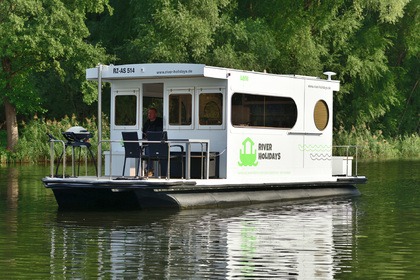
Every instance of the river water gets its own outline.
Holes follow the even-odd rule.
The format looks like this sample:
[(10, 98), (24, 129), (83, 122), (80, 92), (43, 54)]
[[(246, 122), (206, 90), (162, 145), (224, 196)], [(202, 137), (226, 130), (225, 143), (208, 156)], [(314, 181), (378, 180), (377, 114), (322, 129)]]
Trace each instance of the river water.
[(416, 279), (420, 273), (420, 161), (359, 162), (359, 174), (368, 175), (369, 184), (359, 186), (362, 196), (355, 198), (343, 198), (303, 201), (291, 203), (274, 203), (232, 208), (177, 211), (83, 212), (58, 212), (53, 193), (42, 186), (40, 179), (50, 171), (46, 166), (26, 166), (0, 167), (0, 270), (2, 279), (242, 279)]

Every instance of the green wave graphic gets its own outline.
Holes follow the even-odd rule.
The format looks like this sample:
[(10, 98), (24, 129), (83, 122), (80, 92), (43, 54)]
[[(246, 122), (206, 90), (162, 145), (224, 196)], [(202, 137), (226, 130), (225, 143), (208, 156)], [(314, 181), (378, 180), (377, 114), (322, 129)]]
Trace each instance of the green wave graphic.
[(298, 147), (300, 151), (313, 152), (328, 152), (331, 150), (332, 146), (330, 145), (316, 145), (304, 144), (306, 145), (299, 144)]
[(310, 153), (310, 156), (311, 160), (317, 160), (317, 161), (321, 160), (325, 161), (326, 160), (331, 160), (331, 154), (326, 153), (326, 154)]

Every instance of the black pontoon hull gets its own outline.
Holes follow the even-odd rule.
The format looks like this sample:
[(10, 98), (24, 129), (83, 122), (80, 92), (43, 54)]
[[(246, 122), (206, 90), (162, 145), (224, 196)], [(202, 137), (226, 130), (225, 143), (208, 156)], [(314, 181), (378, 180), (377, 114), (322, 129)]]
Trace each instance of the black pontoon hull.
[(191, 182), (156, 182), (152, 180), (141, 182), (130, 181), (88, 182), (81, 183), (74, 180), (53, 180), (45, 177), (43, 181), (46, 187), (52, 189), (60, 209), (135, 209), (168, 208), (186, 209), (191, 208), (210, 208), (280, 201), (338, 196), (355, 196), (360, 195), (359, 190), (351, 183), (361, 183), (363, 178), (333, 182), (290, 183), (284, 184), (236, 185), (232, 184), (206, 185), (191, 184)]

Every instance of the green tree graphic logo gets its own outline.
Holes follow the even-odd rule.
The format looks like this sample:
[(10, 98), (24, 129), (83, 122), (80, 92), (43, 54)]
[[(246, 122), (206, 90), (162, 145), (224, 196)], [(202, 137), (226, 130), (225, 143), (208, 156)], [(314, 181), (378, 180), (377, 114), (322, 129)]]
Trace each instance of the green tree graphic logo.
[(240, 160), (238, 163), (239, 166), (256, 166), (258, 165), (257, 158), (257, 154), (256, 149), (252, 146), (254, 146), (254, 142), (248, 136), (242, 143), (243, 147), (240, 151)]

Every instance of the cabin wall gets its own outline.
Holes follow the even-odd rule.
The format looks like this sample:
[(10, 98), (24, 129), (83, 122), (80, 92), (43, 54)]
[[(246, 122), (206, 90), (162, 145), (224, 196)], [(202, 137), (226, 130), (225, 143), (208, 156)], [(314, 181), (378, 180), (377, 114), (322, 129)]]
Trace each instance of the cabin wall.
[(304, 173), (309, 176), (322, 177), (330, 177), (332, 174), (332, 152), (333, 110), (333, 83), (323, 80), (313, 80), (307, 79), (305, 82), (305, 125), (304, 130), (305, 132), (303, 144), (300, 148), (304, 153)]
[[(227, 114), (232, 119), (228, 121), (228, 139), (227, 178), (249, 182), (262, 180), (275, 182), (282, 178), (301, 180), (317, 178), (321, 180), (331, 180), (332, 125), (332, 90), (338, 90), (338, 83), (314, 78), (283, 76), (276, 76), (268, 74), (233, 71), (229, 75), (228, 110)], [(293, 99), (297, 108), (296, 122), (292, 128), (266, 128), (249, 125), (245, 123), (241, 125), (232, 125), (232, 120), (234, 124), (243, 119), (246, 123), (246, 116), (236, 116), (234, 107), (231, 107), (232, 97), (235, 93), (241, 93), (270, 96), (280, 96)], [(327, 108), (322, 112), (317, 114), (318, 122), (325, 121), (325, 112), (329, 117), (326, 127), (321, 130), (316, 127), (314, 120), (314, 106), (321, 99)], [(243, 111), (244, 115), (249, 114), (248, 109)], [(270, 106), (269, 101), (265, 106)]]
[[(218, 174), (220, 178), (226, 178), (226, 156), (223, 152), (227, 147), (226, 124), (227, 120), (225, 106), (226, 108), (226, 90), (227, 84), (226, 80), (221, 79), (199, 78), (191, 78), (189, 79), (170, 79), (165, 82), (164, 109), (164, 116), (169, 116), (170, 112), (169, 103), (169, 98), (172, 91), (183, 92), (186, 87), (191, 91), (193, 96), (192, 105), (192, 117), (191, 125), (185, 126), (171, 125), (168, 119), (164, 119), (164, 129), (168, 131), (168, 139), (208, 139), (210, 142), (210, 152), (217, 155), (219, 164)], [(204, 109), (199, 101), (201, 94), (212, 93), (222, 93), (222, 102), (220, 110), (222, 121), (221, 125), (217, 124), (207, 125), (199, 121), (200, 110)], [(191, 147), (193, 152), (198, 152), (202, 150), (200, 145), (196, 144)]]
[[(277, 182), (283, 178), (290, 181), (297, 180), (331, 180), (332, 169), (331, 164), (332, 142), (332, 94), (339, 89), (339, 81), (329, 81), (311, 77), (284, 75), (285, 76), (228, 69), (204, 68), (209, 77), (177, 77), (118, 79), (112, 80), (111, 101), (111, 112), (117, 110), (117, 115), (110, 118), (112, 149), (113, 156), (112, 165), (112, 175), (120, 175), (124, 157), (124, 149), (121, 142), (121, 131), (137, 131), (140, 137), (143, 122), (143, 112), (147, 109), (144, 103), (144, 96), (160, 98), (162, 105), (161, 114), (169, 139), (208, 139), (210, 143), (210, 151), (218, 155), (219, 168), (218, 177), (236, 181), (259, 182), (263, 179), (267, 182)], [(126, 111), (135, 111), (135, 118), (130, 120), (128, 125), (123, 125)], [(105, 162), (106, 174), (110, 172), (111, 165), (108, 151), (108, 157)], [(125, 105), (117, 109), (115, 100), (122, 98)], [(128, 164), (126, 175), (134, 167), (134, 160)], [(200, 151), (200, 145), (195, 145), (191, 148), (196, 152)], [(186, 105), (191, 111), (185, 110)]]
[[(218, 155), (219, 169), (218, 173), (220, 177), (226, 177), (226, 154), (223, 153), (227, 146), (226, 127), (226, 111), (223, 109), (219, 110), (223, 121), (217, 124), (211, 123), (203, 123), (202, 117), (199, 122), (199, 107), (204, 105), (198, 102), (201, 94), (217, 92), (223, 95), (222, 104), (217, 104), (223, 108), (226, 108), (226, 90), (227, 84), (225, 79), (213, 79), (200, 77), (202, 78), (177, 78), (155, 79), (117, 80), (112, 81), (111, 92), (111, 112), (116, 111), (115, 98), (121, 98), (122, 95), (135, 96), (132, 101), (129, 97), (127, 101), (135, 104), (126, 104), (137, 108), (137, 115), (134, 124), (128, 125), (118, 125), (114, 122), (119, 118), (111, 114), (110, 121), (110, 140), (113, 141), (112, 146), (112, 175), (121, 175), (124, 156), (124, 148), (121, 142), (122, 136), (121, 132), (126, 131), (137, 131), (140, 138), (141, 134), (142, 124), (146, 121), (143, 117), (142, 111), (146, 109), (143, 103), (143, 95), (148, 93), (143, 93), (143, 84), (164, 83), (160, 93), (151, 93), (156, 97), (161, 98), (163, 103), (163, 111), (158, 113), (163, 119), (164, 129), (168, 134), (168, 139), (208, 139), (210, 142), (210, 151)], [(170, 124), (169, 119), (170, 112), (169, 103), (170, 94), (191, 94), (192, 110), (191, 116), (189, 116), (190, 121), (187, 125), (181, 124)], [(108, 151), (105, 151), (105, 174), (109, 176), (111, 164)], [(125, 174), (130, 174), (130, 170), (134, 168), (135, 164), (134, 160), (128, 160)], [(196, 152), (201, 151), (201, 146), (195, 144), (191, 146), (192, 152)], [(124, 115), (124, 110), (120, 110)]]

